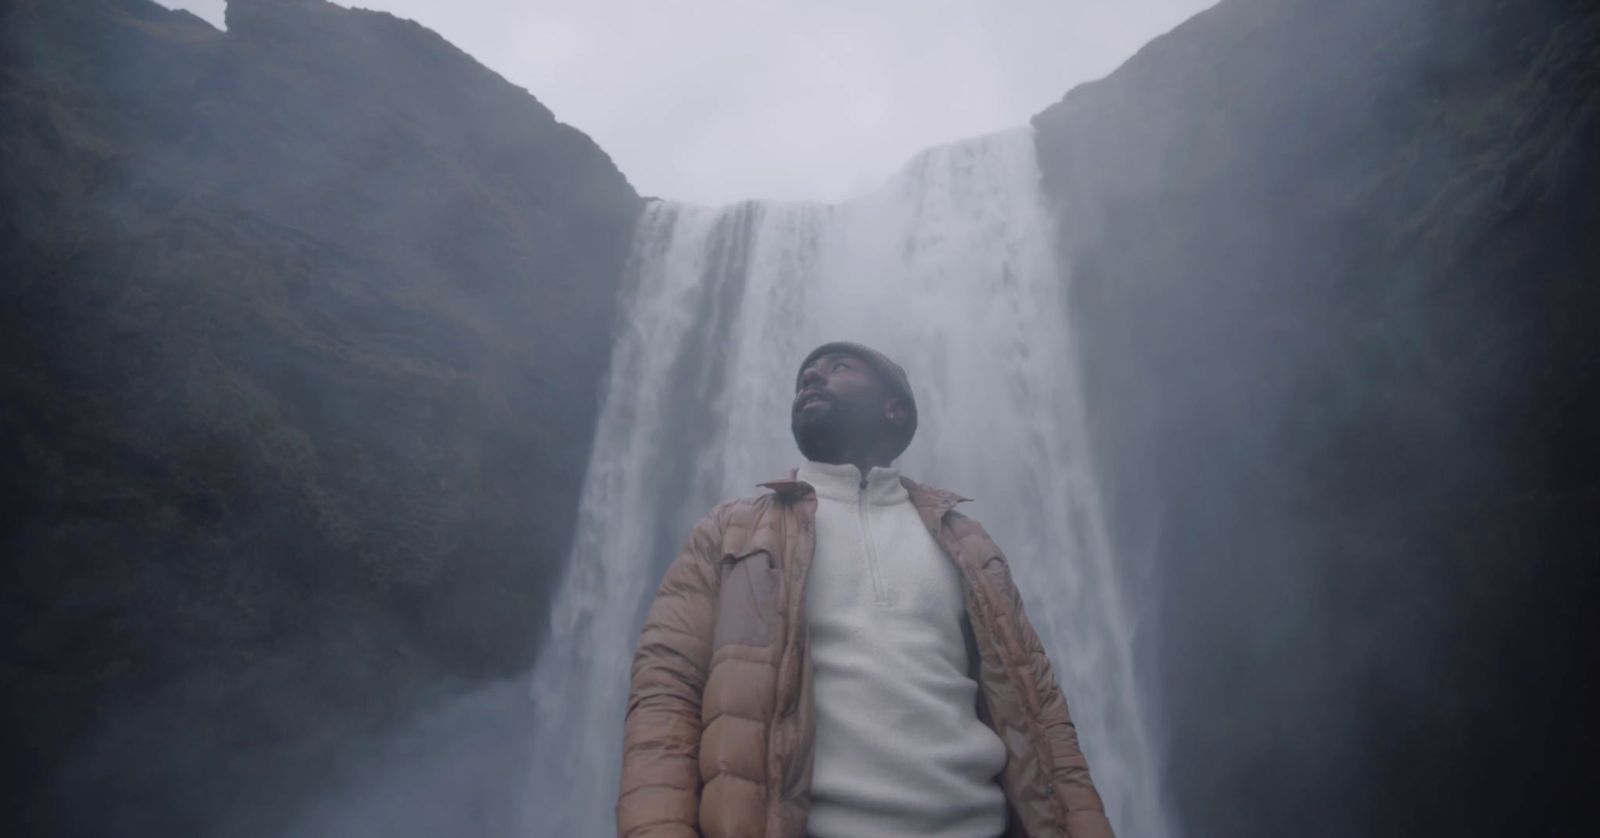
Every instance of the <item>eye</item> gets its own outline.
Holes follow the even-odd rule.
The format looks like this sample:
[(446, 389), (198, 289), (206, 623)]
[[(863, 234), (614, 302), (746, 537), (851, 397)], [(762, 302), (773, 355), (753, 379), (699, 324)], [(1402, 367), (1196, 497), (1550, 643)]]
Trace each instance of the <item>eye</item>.
[(835, 372), (841, 369), (849, 369), (850, 365), (842, 360), (837, 360), (832, 363), (831, 370)]

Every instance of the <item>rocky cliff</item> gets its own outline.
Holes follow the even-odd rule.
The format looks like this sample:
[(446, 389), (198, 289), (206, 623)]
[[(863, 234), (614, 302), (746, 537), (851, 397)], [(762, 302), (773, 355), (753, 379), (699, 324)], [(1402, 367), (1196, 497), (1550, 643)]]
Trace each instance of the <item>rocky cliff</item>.
[(12, 777), (5, 808), (15, 834), (274, 834), (365, 738), (467, 686), (526, 670), (544, 624), (550, 582), (567, 550), (610, 342), (611, 308), (640, 199), (602, 151), (529, 96), (413, 22), (309, 0), (233, 0), (225, 33), (144, 0), (18, 0), (0, 5), (0, 483), (3, 487), (5, 725)]
[(1146, 48), (1109, 78), (1080, 87), (1034, 119), (1047, 186), (1057, 206), (1102, 480), (1128, 582), (1145, 606), (1139, 638), (1167, 749), (1169, 801), (1184, 834), (1228, 836), (1573, 834), (1593, 771), (1595, 643), (1583, 615), (1597, 594), (1594, 561), (1600, 554), (1600, 285), (1600, 13), (1580, 2), (1226, 0)]
[[(143, 0), (9, 0), (0, 6), (0, 458), (8, 766), (6, 821), (16, 834), (364, 834), (397, 832), (367, 809), (410, 819), (409, 833), (502, 834), (521, 819), (503, 766), (517, 733), (462, 719), (521, 719), (522, 684), (478, 689), (528, 668), (568, 542), (609, 344), (611, 308), (640, 200), (600, 149), (522, 92), (414, 23), (310, 0), (232, 0), (226, 33)], [(1594, 744), (1593, 642), (1583, 619), (1600, 553), (1600, 340), (1600, 243), (1600, 18), (1582, 2), (1225, 0), (1035, 118), (1042, 166), (1057, 210), (1100, 472), (1126, 582), (1140, 605), (1141, 682), (1155, 701), (1175, 822), (1186, 835), (1568, 834)], [(371, 771), (371, 762), (435, 767), (408, 784)]]

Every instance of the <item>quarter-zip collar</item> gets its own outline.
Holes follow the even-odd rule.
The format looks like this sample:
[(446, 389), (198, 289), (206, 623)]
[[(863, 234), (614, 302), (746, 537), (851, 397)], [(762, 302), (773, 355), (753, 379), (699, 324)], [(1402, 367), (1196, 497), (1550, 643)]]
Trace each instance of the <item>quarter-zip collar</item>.
[(898, 470), (892, 467), (872, 467), (864, 476), (854, 464), (831, 464), (808, 460), (796, 470), (796, 479), (811, 484), (818, 496), (824, 499), (877, 506), (897, 504), (908, 500), (907, 489), (902, 485)]
[[(903, 476), (899, 480), (908, 493), (911, 501), (922, 517), (930, 533), (938, 533), (940, 522), (946, 513), (958, 504), (972, 499), (954, 492), (921, 484)], [(797, 478), (798, 469), (790, 469), (785, 476), (757, 485), (771, 490), (787, 503), (794, 503), (808, 496), (815, 497), (814, 488), (810, 483)]]

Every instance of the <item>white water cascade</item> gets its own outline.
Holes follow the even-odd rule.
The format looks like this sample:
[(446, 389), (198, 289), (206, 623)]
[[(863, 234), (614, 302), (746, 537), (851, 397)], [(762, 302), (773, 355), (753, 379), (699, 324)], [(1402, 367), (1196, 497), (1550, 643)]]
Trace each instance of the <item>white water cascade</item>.
[(832, 339), (862, 340), (905, 366), (919, 406), (920, 432), (897, 465), (911, 477), (976, 498), (962, 510), (984, 522), (1010, 559), (1029, 614), (1057, 668), (1095, 778), (1119, 835), (1152, 838), (1170, 835), (1153, 757), (1154, 742), (1130, 657), (1132, 630), (1102, 520), (1089, 457), (1063, 278), (1055, 262), (1052, 220), (1044, 204), (1031, 130), (1019, 129), (927, 150), (876, 191), (839, 205), (751, 202), (715, 208), (654, 201), (641, 220), (568, 574), (556, 596), (553, 623), (534, 675), (534, 770), (527, 825), (533, 835), (612, 835), (630, 661), (645, 610), (666, 566), (694, 521), (721, 499), (757, 493), (756, 484), (781, 474), (800, 460), (789, 432), (789, 406), (798, 362), (811, 347)]

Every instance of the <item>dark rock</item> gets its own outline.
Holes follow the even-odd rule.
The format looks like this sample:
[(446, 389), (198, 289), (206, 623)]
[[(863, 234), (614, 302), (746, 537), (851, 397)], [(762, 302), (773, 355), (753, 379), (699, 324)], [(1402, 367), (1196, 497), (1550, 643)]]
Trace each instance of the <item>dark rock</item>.
[(3, 466), (8, 764), (7, 813), (15, 834), (275, 834), (370, 741), (423, 707), (529, 667), (545, 622), (552, 583), (569, 544), (609, 346), (612, 306), (641, 200), (601, 150), (529, 96), (413, 22), (306, 0), (234, 0), (227, 34), (143, 0), (24, 0), (4, 4), (0, 58), (0, 462)]
[(1600, 540), (1600, 236), (1600, 13), (1578, 2), (1227, 0), (1150, 45), (1109, 78), (1079, 88), (1035, 119), (1047, 186), (1058, 208), (1097, 453), (1118, 551), (1147, 608), (1139, 636), (1167, 745), (1165, 776), (1182, 834), (1228, 836), (1581, 834), (1593, 775), (1596, 642), (1584, 614), (1595, 597)]

